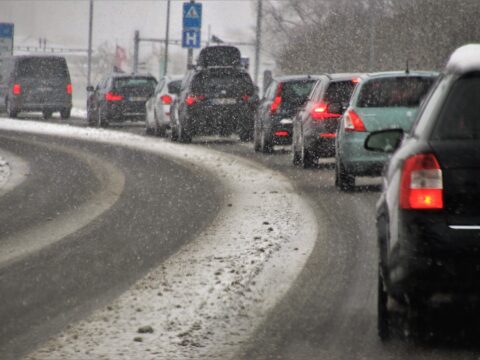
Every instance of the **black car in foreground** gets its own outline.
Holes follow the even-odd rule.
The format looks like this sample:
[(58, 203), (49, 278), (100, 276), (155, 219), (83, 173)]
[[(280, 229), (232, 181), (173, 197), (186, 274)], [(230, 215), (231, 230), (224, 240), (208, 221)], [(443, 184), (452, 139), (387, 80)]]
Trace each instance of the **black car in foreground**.
[(5, 107), (9, 117), (14, 118), (21, 112), (42, 112), (45, 119), (51, 118), (53, 112), (60, 112), (61, 118), (66, 120), (70, 117), (72, 105), (72, 86), (68, 67), (65, 58), (58, 56), (36, 55), (18, 55), (10, 56), (0, 57), (0, 107)]
[(292, 126), (293, 120), (300, 108), (305, 104), (312, 89), (320, 76), (304, 75), (297, 76), (286, 76), (273, 79), (266, 91), (258, 106), (255, 118), (254, 131), (254, 150), (266, 153), (272, 153), (274, 145), (290, 145), (292, 141)]
[(240, 64), (240, 53), (235, 47), (227, 46), (212, 46), (203, 49), (200, 54), (198, 66), (187, 73), (182, 84), (180, 94), (175, 100), (172, 109), (171, 127), (172, 131), (171, 135), (173, 141), (190, 142), (194, 136), (213, 135), (228, 136), (236, 132), (242, 141), (249, 141), (253, 135), (253, 118), (256, 104), (257, 104), (255, 88), (249, 73)]
[(378, 328), (380, 337), (384, 339), (389, 336), (392, 310), (392, 299), (406, 306), (406, 324), (410, 326), (423, 323), (418, 321), (436, 302), (439, 294), (451, 296), (453, 305), (473, 297), (479, 300), (480, 290), (480, 45), (468, 45), (455, 51), (451, 57), (444, 72), (421, 107), (416, 122), (409, 134), (404, 135), (401, 129), (383, 130), (370, 134), (364, 145), (369, 150), (391, 152), (398, 148), (391, 158), (384, 174), (384, 188), (377, 206), (377, 222), (379, 257), (378, 288)]
[(90, 126), (106, 127), (111, 122), (122, 122), (128, 120), (140, 121), (145, 119), (146, 113), (146, 101), (153, 95), (157, 82), (153, 76), (149, 75), (114, 73), (104, 78), (95, 88), (91, 87), (86, 87), (89, 94), (87, 101), (87, 119)]

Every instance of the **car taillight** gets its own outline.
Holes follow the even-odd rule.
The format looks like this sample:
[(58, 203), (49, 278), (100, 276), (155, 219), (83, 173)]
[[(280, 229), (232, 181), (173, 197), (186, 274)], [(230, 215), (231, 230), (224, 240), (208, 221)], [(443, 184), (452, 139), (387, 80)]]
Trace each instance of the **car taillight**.
[(277, 87), (276, 94), (274, 99), (270, 107), (270, 113), (272, 114), (276, 113), (281, 104), (282, 100), (282, 83), (279, 83)]
[(13, 85), (12, 91), (14, 95), (20, 95), (21, 93), (21, 88), (20, 84), (17, 84), (17, 83)]
[(120, 101), (124, 99), (124, 97), (122, 95), (116, 94), (112, 92), (107, 92), (105, 95), (105, 100), (108, 101)]
[(322, 120), (334, 118), (337, 118), (341, 116), (341, 114), (331, 113), (330, 113), (328, 108), (328, 104), (321, 102), (322, 103), (315, 104), (312, 109), (310, 113), (311, 116), (313, 120)]
[(366, 129), (364, 124), (360, 117), (353, 109), (350, 109), (345, 113), (344, 126), (345, 131), (354, 132), (366, 132)]
[(170, 95), (166, 94), (160, 97), (160, 99), (164, 105), (168, 105), (172, 103), (172, 97)]
[(72, 84), (70, 83), (68, 83), (66, 87), (66, 91), (68, 95), (72, 95), (73, 89)]
[(250, 100), (250, 96), (248, 95), (244, 95), (243, 97), (242, 95), (242, 99), (244, 102), (248, 102)]
[(189, 106), (191, 106), (193, 105), (199, 101), (205, 100), (205, 96), (201, 95), (190, 95), (185, 99), (185, 103)]
[(443, 209), (443, 189), (442, 170), (434, 154), (417, 154), (405, 160), (403, 166), (400, 187), (400, 208), (405, 209), (420, 210)]

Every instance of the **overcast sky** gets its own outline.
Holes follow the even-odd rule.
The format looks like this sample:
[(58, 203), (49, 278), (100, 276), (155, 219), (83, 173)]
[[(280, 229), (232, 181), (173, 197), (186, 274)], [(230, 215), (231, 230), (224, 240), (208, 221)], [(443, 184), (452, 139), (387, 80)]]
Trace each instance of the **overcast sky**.
[[(0, 22), (15, 22), (16, 45), (36, 43), (39, 37), (47, 38), (49, 44), (87, 48), (88, 14), (89, 1), (82, 0), (0, 0)], [(164, 38), (167, 0), (94, 0), (94, 47), (107, 40), (125, 47), (132, 47), (134, 30), (138, 29), (142, 36)], [(254, 37), (255, 18), (254, 13), (255, 1), (241, 0), (203, 0), (203, 18), (202, 37), (206, 40), (209, 23), (211, 25), (212, 33), (226, 40), (251, 41)], [(171, 1), (171, 38), (181, 39), (182, 1)], [(246, 48), (242, 48), (243, 53), (251, 52)]]

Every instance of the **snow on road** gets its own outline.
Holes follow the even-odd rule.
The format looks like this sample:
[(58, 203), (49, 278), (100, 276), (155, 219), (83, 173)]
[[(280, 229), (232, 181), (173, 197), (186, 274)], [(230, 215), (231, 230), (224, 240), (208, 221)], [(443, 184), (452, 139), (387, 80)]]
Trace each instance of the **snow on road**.
[(1, 196), (8, 192), (21, 183), (28, 175), (30, 170), (27, 162), (15, 155), (0, 148), (0, 196)]
[(157, 359), (224, 359), (234, 355), (265, 318), (267, 313), (284, 295), (303, 267), (314, 245), (318, 229), (313, 212), (307, 203), (298, 195), (285, 177), (253, 162), (198, 146), (173, 144), (162, 140), (100, 129), (83, 129), (59, 125), (21, 121), (2, 120), (0, 128), (78, 138), (132, 147), (172, 158), (189, 166), (205, 169), (221, 179), (229, 196), (214, 222), (192, 242), (182, 248), (159, 267), (152, 271), (106, 308), (97, 310), (86, 319), (71, 326), (28, 357), (30, 359), (90, 359), (94, 358)]
[(1, 156), (1, 152), (0, 155), (0, 190), (6, 184), (9, 178), (10, 174), (10, 168), (8, 162)]

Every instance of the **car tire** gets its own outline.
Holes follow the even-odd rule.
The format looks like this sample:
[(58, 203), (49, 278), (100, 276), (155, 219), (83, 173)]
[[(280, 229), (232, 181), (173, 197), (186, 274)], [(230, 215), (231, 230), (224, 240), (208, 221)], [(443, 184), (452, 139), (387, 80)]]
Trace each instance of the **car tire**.
[(252, 140), (253, 138), (252, 130), (243, 128), (240, 128), (239, 133), (239, 138), (241, 142), (248, 142)]
[(274, 149), (273, 148), (273, 144), (271, 140), (267, 134), (265, 132), (263, 128), (262, 127), (261, 136), (261, 140), (260, 149), (262, 153), (269, 154), (273, 153)]
[(13, 106), (9, 100), (7, 98), (6, 103), (6, 108), (7, 114), (9, 118), (17, 118), (19, 110), (13, 107)]
[(335, 184), (338, 189), (342, 191), (351, 191), (354, 189), (355, 185), (355, 176), (351, 174), (348, 173), (341, 162), (341, 161), (337, 160), (335, 170)]
[(101, 108), (102, 107), (99, 107), (97, 117), (97, 122), (96, 124), (98, 128), (104, 128), (108, 126), (108, 121)]
[(62, 120), (66, 120), (70, 118), (71, 116), (71, 109), (69, 108), (65, 108), (60, 111), (60, 115)]
[(42, 110), (43, 119), (45, 120), (49, 120), (52, 116), (53, 112), (48, 110), (44, 110), (43, 112)]
[(178, 137), (178, 141), (182, 143), (191, 143), (192, 141), (192, 137), (181, 125), (180, 123), (177, 128)]
[(385, 341), (389, 339), (390, 335), (390, 319), (388, 307), (388, 300), (389, 296), (385, 288), (384, 281), (381, 275), (381, 272), (379, 268), (378, 273), (378, 280), (377, 303), (377, 327), (378, 335), (381, 341)]
[(309, 149), (306, 148), (304, 143), (302, 140), (300, 155), (300, 162), (301, 166), (305, 169), (311, 168), (315, 166), (315, 158)]
[(259, 133), (257, 127), (254, 127), (253, 142), (254, 151), (257, 152), (259, 152), (261, 148), (261, 143)]
[(154, 131), (154, 135), (158, 137), (166, 137), (166, 127), (157, 125)]

